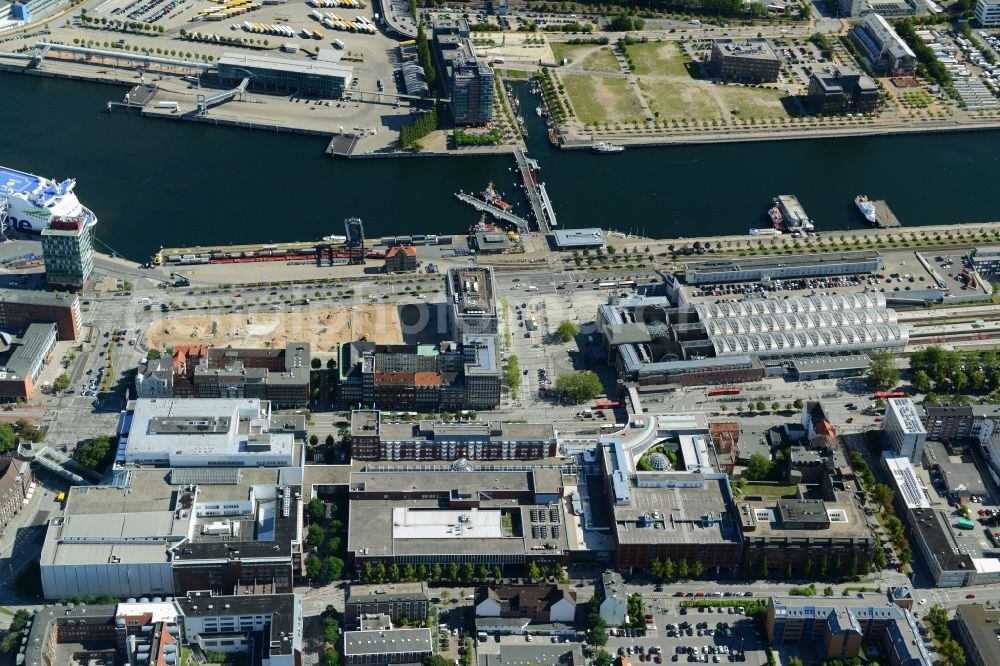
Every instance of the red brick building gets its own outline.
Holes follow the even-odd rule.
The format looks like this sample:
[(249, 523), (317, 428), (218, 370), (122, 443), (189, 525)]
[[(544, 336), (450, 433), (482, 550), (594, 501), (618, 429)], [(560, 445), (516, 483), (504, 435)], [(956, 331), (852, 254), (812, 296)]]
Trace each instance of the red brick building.
[(0, 290), (0, 330), (23, 330), (33, 323), (54, 322), (57, 326), (58, 340), (74, 340), (78, 338), (81, 316), (79, 299), (75, 294), (20, 290)]

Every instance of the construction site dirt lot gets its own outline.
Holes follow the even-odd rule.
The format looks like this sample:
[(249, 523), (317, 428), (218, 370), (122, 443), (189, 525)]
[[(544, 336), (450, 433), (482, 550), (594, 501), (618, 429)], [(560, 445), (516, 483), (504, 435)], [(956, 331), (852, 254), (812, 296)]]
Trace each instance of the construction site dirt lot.
[(313, 309), (299, 312), (275, 312), (213, 315), (183, 315), (158, 321), (151, 326), (145, 338), (149, 349), (162, 349), (181, 344), (199, 343), (214, 346), (230, 346), (269, 348), (283, 347), (288, 341), (309, 342), (314, 353), (333, 352), (339, 343), (364, 337), (376, 343), (393, 343), (402, 339), (399, 313), (395, 305), (372, 305)]

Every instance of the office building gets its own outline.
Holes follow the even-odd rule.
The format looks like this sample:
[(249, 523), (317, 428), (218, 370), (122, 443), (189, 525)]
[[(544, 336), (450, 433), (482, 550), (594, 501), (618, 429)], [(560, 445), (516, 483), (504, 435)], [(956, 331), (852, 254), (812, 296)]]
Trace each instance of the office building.
[(462, 458), (473, 460), (526, 460), (553, 457), (557, 454), (556, 430), (551, 424), (457, 423), (444, 423), (428, 420), (394, 423), (384, 422), (380, 411), (353, 411), (351, 421), (351, 451), (353, 459), (370, 460), (454, 460)]
[(202, 590), (175, 599), (175, 603), (182, 617), (184, 644), (199, 646), (203, 653), (211, 652), (233, 654), (237, 653), (248, 654), (246, 663), (264, 666), (299, 666), (302, 662), (303, 622), (301, 595), (289, 593), (261, 595), (246, 595), (242, 594), (216, 595)]
[(407, 245), (400, 245), (390, 248), (386, 255), (385, 262), (385, 273), (397, 273), (412, 272), (416, 271), (418, 267), (417, 252), (415, 247)]
[(53, 323), (33, 323), (28, 326), (23, 335), (11, 341), (11, 347), (0, 356), (0, 402), (27, 401), (33, 393), (39, 376), (43, 370), (44, 364), (55, 346), (57, 326)]
[(391, 664), (411, 664), (422, 663), (425, 658), (435, 651), (430, 628), (399, 628), (397, 629), (360, 631), (345, 631), (343, 637), (343, 661), (348, 666), (387, 666)]
[(488, 586), (477, 587), (473, 603), (476, 617), (513, 618), (525, 618), (533, 622), (550, 624), (555, 623), (571, 624), (575, 621), (576, 607), (576, 593), (566, 584), (537, 583), (531, 584)]
[(39, 18), (46, 14), (51, 14), (53, 9), (54, 10), (64, 3), (64, 0), (14, 0), (9, 4), (0, 4), (0, 20), (7, 19), (26, 23)]
[(398, 625), (402, 619), (414, 622), (420, 622), (427, 618), (429, 599), (426, 582), (383, 584), (375, 585), (350, 585), (345, 601), (344, 624), (351, 629), (361, 629), (361, 619), (366, 617), (387, 616), (393, 625)]
[(510, 238), (505, 233), (499, 232), (478, 232), (470, 236), (472, 244), (479, 255), (490, 254), (500, 254), (509, 251), (513, 245)]
[[(614, 565), (617, 570), (630, 569), (648, 570), (653, 559), (694, 562), (701, 562), (706, 569), (738, 572), (743, 554), (742, 531), (735, 513), (730, 486), (726, 476), (713, 470), (708, 450), (710, 440), (704, 415), (699, 413), (649, 415), (650, 422), (647, 427), (603, 440), (601, 455), (609, 507), (611, 536), (615, 546)], [(648, 461), (657, 471), (638, 471), (632, 450), (647, 450), (674, 436), (678, 439), (684, 471), (675, 471), (655, 460)]]
[(119, 433), (124, 441), (116, 457), (116, 462), (127, 465), (183, 467), (288, 467), (299, 463), (295, 452), (302, 448), (295, 443), (292, 433), (271, 430), (271, 403), (256, 398), (236, 399), (171, 399), (136, 399), (127, 432)]
[(501, 374), (499, 346), (499, 338), (495, 335), (467, 335), (462, 336), (462, 344), (464, 389), (464, 408), (473, 410), (492, 409), (499, 405), (501, 389)]
[(921, 556), (937, 587), (957, 587), (1000, 583), (1000, 563), (995, 556), (992, 544), (984, 542), (981, 531), (960, 525), (955, 517), (948, 512), (931, 508), (916, 508), (906, 512), (907, 535), (914, 552)]
[(498, 334), (499, 328), (493, 270), (491, 266), (466, 267), (450, 268), (446, 275), (446, 293), (449, 329), (456, 339), (463, 335)]
[(168, 666), (175, 663), (181, 647), (178, 611), (173, 603), (158, 599), (154, 601), (143, 600), (109, 605), (86, 604), (45, 606), (35, 612), (30, 622), (15, 662), (27, 666), (61, 666), (74, 663), (132, 664), (138, 666)]
[(340, 403), (372, 405), (377, 407), (428, 412), (443, 409), (491, 409), (499, 405), (501, 387), (499, 345), (497, 335), (465, 334), (461, 343), (447, 341), (436, 345), (377, 345), (362, 341), (340, 344), (338, 355), (340, 361), (337, 388)]
[(521, 472), (512, 464), (509, 471), (496, 471), (496, 466), (486, 464), (484, 470), (469, 460), (457, 460), (449, 465), (409, 465), (404, 468), (371, 467), (369, 471), (351, 473), (348, 487), (350, 516), (347, 549), (349, 559), (357, 568), (376, 563), (432, 567), (451, 563), (493, 566), (524, 565), (532, 561), (546, 565), (567, 563), (570, 549), (563, 498), (565, 491), (562, 468), (526, 466)]
[(919, 509), (930, 509), (931, 505), (923, 484), (917, 475), (909, 459), (905, 456), (886, 450), (882, 455), (882, 464), (890, 479), (894, 493), (894, 502), (900, 515), (906, 515), (906, 510)]
[(858, 26), (854, 27), (849, 34), (852, 41), (871, 64), (874, 71), (880, 75), (895, 76), (913, 76), (916, 68), (916, 56), (910, 47), (896, 32), (882, 16), (876, 13), (866, 14)]
[(937, 405), (921, 405), (920, 411), (928, 439), (944, 442), (960, 442), (972, 436), (972, 432), (975, 419), (971, 405), (963, 404), (939, 404)]
[(975, 17), (979, 26), (984, 27), (993, 27), (1000, 26), (1000, 0), (977, 0), (975, 7)]
[(81, 290), (92, 273), (94, 264), (93, 252), (92, 227), (87, 224), (84, 218), (78, 219), (54, 219), (41, 233), (42, 253), (44, 258), (46, 282), (53, 287), (75, 290)]
[(0, 291), (0, 330), (9, 331), (25, 330), (30, 324), (52, 322), (56, 323), (58, 340), (76, 340), (79, 336), (81, 316), (79, 298), (74, 294), (65, 293), (7, 289)]
[(874, 643), (880, 647), (879, 662), (891, 666), (929, 666), (933, 663), (913, 615), (907, 610), (889, 602), (885, 597), (875, 594), (860, 594), (854, 597), (816, 599), (807, 597), (769, 597), (765, 626), (768, 637), (777, 652), (783, 647), (792, 645), (814, 650), (821, 661), (834, 659), (846, 660), (861, 656), (863, 646)]
[(710, 64), (713, 76), (727, 80), (757, 83), (777, 82), (780, 70), (780, 61), (769, 40), (761, 38), (747, 38), (742, 40), (724, 39), (716, 39), (712, 41)]
[(868, 572), (874, 556), (875, 541), (853, 497), (846, 491), (835, 489), (827, 476), (819, 481), (824, 497), (807, 499), (800, 494), (794, 499), (738, 501), (746, 550), (745, 570), (765, 576), (807, 571), (822, 576), (824, 570), (835, 576), (850, 576)]
[[(1000, 246), (976, 246), (971, 254), (969, 258), (972, 267), (982, 275), (995, 275), (1000, 274)], [(999, 13), (1000, 11), (1000, 1), (996, 6)]]
[(179, 345), (174, 347), (172, 356), (149, 361), (139, 366), (136, 377), (136, 391), (139, 398), (256, 398), (269, 401), (275, 409), (301, 408), (309, 405), (311, 362), (310, 344), (302, 342), (288, 342), (283, 349), (211, 347), (204, 345)]
[(553, 232), (552, 237), (556, 248), (562, 250), (571, 249), (594, 248), (605, 248), (606, 242), (603, 231), (599, 228), (580, 228), (578, 229), (558, 229)]
[(24, 461), (8, 456), (2, 456), (0, 460), (0, 500), (0, 531), (5, 531), (10, 522), (21, 510), (28, 496), (28, 492), (35, 486), (33, 479), (30, 462)]
[(861, 114), (874, 112), (878, 106), (879, 88), (875, 81), (868, 76), (849, 67), (835, 66), (832, 72), (816, 69), (811, 74), (808, 93), (809, 103), (813, 113), (833, 115), (848, 113)]
[(910, 398), (890, 398), (887, 402), (882, 425), (882, 430), (886, 441), (893, 451), (907, 458), (912, 464), (921, 465), (924, 446), (927, 436), (927, 431), (922, 422), (916, 406)]
[(955, 620), (958, 630), (958, 638), (964, 649), (968, 665), (973, 666), (994, 666), (1000, 663), (1000, 610), (989, 609), (980, 604), (974, 603), (959, 604), (955, 610)]
[(45, 598), (52, 599), (109, 594), (119, 598), (186, 593), (193, 590), (207, 590), (217, 594), (271, 594), (291, 592), (293, 575), (301, 565), (301, 486), (282, 483), (282, 475), (276, 470), (211, 469), (157, 469), (129, 470), (119, 478), (119, 486), (71, 487), (61, 515), (50, 520), (40, 558), (41, 578)]
[(876, 292), (850, 294), (813, 295), (783, 299), (758, 299), (730, 302), (672, 305), (667, 297), (649, 296), (628, 297), (598, 307), (597, 330), (606, 349), (608, 362), (616, 366), (623, 381), (647, 385), (668, 383), (691, 384), (726, 383), (758, 379), (764, 376), (764, 363), (783, 364), (797, 358), (898, 349), (907, 344), (908, 330), (897, 323), (896, 312), (885, 307), (885, 296)]
[(536, 666), (585, 666), (588, 662), (583, 653), (583, 645), (577, 642), (561, 643), (548, 643), (544, 642), (526, 643), (516, 643), (506, 642), (497, 646), (498, 651), (489, 653), (482, 651), (478, 652), (476, 666), (520, 666), (530, 664)]
[(860, 17), (873, 13), (877, 13), (885, 17), (896, 18), (916, 15), (918, 11), (918, 4), (912, 0), (837, 0), (837, 6), (841, 15), (847, 17)]
[(245, 79), (249, 79), (249, 89), (280, 93), (294, 91), (300, 94), (328, 98), (339, 98), (348, 87), (353, 77), (353, 68), (339, 63), (339, 53), (330, 49), (322, 49), (314, 60), (294, 59), (249, 53), (225, 53), (218, 60), (218, 76), (224, 84), (236, 87)]
[(451, 109), (455, 124), (459, 126), (477, 126), (484, 125), (492, 120), (494, 97), (494, 74), (488, 63), (478, 55), (471, 39), (468, 22), (464, 19), (439, 19), (433, 21), (433, 38), (439, 69), (451, 99)]
[(606, 570), (602, 575), (595, 588), (595, 592), (600, 603), (599, 608), (600, 615), (607, 627), (620, 627), (625, 624), (627, 615), (627, 595), (622, 577), (617, 571)]

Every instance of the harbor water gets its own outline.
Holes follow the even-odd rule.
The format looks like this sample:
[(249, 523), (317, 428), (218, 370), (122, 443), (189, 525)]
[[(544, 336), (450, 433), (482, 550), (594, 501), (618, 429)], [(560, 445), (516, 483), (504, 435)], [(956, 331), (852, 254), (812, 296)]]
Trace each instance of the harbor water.
[[(0, 90), (6, 103), (0, 106), (0, 161), (2, 165), (57, 179), (75, 177), (79, 199), (99, 216), (99, 248), (143, 260), (161, 246), (302, 240), (343, 233), (343, 219), (354, 215), (364, 219), (368, 236), (422, 233), (461, 233), (480, 216), (452, 195), (456, 191), (479, 192), (491, 181), (521, 216), (528, 212), (527, 202), (516, 191), (513, 157), (330, 160), (323, 138), (146, 119), (125, 112), (106, 113), (106, 101), (120, 99), (125, 90), (80, 82), (0, 74)], [(819, 230), (864, 228), (853, 202), (858, 193), (885, 200), (905, 226), (1000, 220), (1000, 199), (995, 190), (995, 174), (1000, 172), (1000, 131), (648, 148), (612, 155), (555, 150), (548, 144), (544, 124), (534, 111), (537, 102), (522, 84), (517, 90), (529, 131), (529, 155), (538, 160), (561, 227), (598, 226), (662, 237), (744, 233), (749, 226), (762, 226), (765, 210), (773, 195), (795, 193)]]

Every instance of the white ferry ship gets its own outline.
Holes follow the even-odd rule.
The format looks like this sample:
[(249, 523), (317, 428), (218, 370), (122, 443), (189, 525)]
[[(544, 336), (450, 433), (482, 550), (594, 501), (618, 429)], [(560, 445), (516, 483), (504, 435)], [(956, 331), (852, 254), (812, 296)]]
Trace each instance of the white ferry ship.
[(0, 228), (28, 234), (38, 234), (49, 225), (53, 219), (82, 220), (88, 226), (96, 225), (98, 220), (95, 214), (81, 204), (73, 191), (77, 182), (72, 178), (59, 183), (48, 179), (0, 166)]
[(750, 228), (747, 233), (752, 236), (780, 236), (782, 232), (775, 228)]
[(878, 223), (875, 205), (864, 195), (858, 195), (855, 199), (855, 203), (858, 209), (864, 217), (870, 224), (877, 225)]

